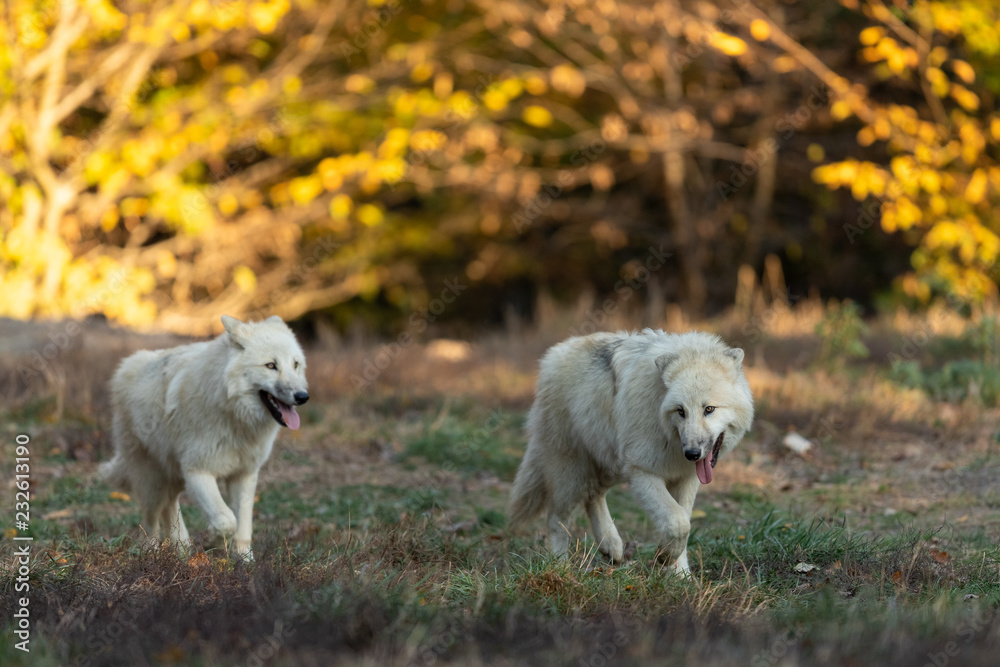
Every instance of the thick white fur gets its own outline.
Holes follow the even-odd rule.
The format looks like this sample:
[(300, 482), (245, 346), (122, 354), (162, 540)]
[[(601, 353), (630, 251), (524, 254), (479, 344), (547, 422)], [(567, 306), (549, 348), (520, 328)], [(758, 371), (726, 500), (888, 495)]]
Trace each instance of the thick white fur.
[[(245, 323), (228, 316), (221, 317), (226, 331), (212, 341), (155, 351), (139, 351), (122, 361), (111, 381), (115, 457), (101, 467), (101, 474), (110, 484), (131, 493), (140, 505), (145, 532), (158, 542), (162, 526), (168, 538), (189, 546), (190, 539), (180, 511), (178, 496), (184, 490), (206, 514), (217, 539), (233, 536), (236, 553), (251, 559), (252, 511), (259, 469), (268, 458), (280, 426), (260, 400), (261, 388), (289, 405), (296, 405), (295, 393), (306, 392), (305, 357), (291, 330), (277, 315), (259, 323)], [(225, 504), (217, 482), (227, 482), (232, 506)], [(266, 367), (272, 361), (278, 370)]]
[[(646, 329), (639, 333), (598, 333), (584, 337), (574, 337), (552, 347), (541, 360), (535, 399), (527, 420), (528, 446), (514, 483), (510, 509), (512, 525), (517, 526), (547, 511), (550, 549), (561, 555), (569, 549), (568, 517), (582, 500), (587, 510), (600, 551), (615, 562), (622, 560), (624, 546), (605, 503), (608, 488), (626, 481), (656, 528), (661, 554), (678, 572), (689, 573), (686, 545), (690, 530), (690, 517), (699, 484), (694, 462), (684, 457), (684, 449), (696, 450), (701, 458), (710, 457), (718, 434), (725, 431), (719, 462), (739, 443), (753, 421), (753, 398), (742, 370), (743, 350), (727, 347), (718, 336), (700, 332), (673, 334)], [(707, 405), (716, 408), (709, 415), (704, 414)], [(681, 418), (678, 408), (683, 407), (687, 418)]]

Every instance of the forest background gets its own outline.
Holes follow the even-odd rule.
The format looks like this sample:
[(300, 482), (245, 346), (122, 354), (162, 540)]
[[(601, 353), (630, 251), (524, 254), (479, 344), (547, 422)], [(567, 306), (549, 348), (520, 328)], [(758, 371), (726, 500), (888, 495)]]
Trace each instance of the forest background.
[(1000, 117), (1000, 7), (996, 2), (766, 1), (549, 2), (285, 0), (8, 1), (0, 20), (0, 315), (22, 319), (102, 314), (120, 325), (202, 335), (218, 330), (218, 313), (318, 321), (335, 331), (396, 332), (451, 287), (462, 291), (462, 308), (446, 308), (435, 321), (457, 331), (535, 319), (550, 305), (596, 302), (641, 282), (643, 303), (655, 324), (674, 308), (695, 319), (734, 306), (750, 317), (756, 280), (788, 302), (807, 297), (853, 299), (867, 309), (922, 308), (939, 298), (958, 308), (991, 302), (997, 290)]

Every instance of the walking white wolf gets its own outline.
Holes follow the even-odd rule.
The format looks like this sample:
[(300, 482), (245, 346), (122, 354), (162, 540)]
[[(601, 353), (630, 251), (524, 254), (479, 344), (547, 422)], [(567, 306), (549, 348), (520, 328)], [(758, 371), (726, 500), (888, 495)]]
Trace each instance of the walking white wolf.
[(569, 549), (568, 519), (581, 500), (586, 507), (600, 551), (615, 563), (623, 558), (623, 544), (606, 505), (607, 489), (626, 481), (656, 529), (662, 556), (679, 572), (688, 573), (687, 545), (691, 512), (699, 485), (711, 483), (717, 461), (731, 451), (753, 424), (753, 398), (742, 370), (743, 350), (726, 346), (717, 336), (701, 332), (672, 334), (646, 329), (639, 333), (601, 333), (571, 338), (551, 348), (541, 360), (535, 399), (527, 420), (528, 446), (513, 486), (510, 510), (512, 527), (524, 523), (546, 510), (550, 549), (561, 555)]
[[(189, 546), (190, 538), (180, 511), (178, 496), (184, 490), (207, 515), (210, 528), (218, 539), (233, 537), (236, 553), (251, 560), (252, 512), (259, 469), (269, 457), (280, 426), (298, 430), (301, 420), (294, 407), (308, 401), (304, 353), (287, 325), (277, 315), (257, 323), (245, 323), (224, 314), (221, 319), (226, 331), (212, 341), (155, 351), (139, 351), (122, 361), (111, 381), (113, 412), (112, 438), (116, 455), (100, 469), (103, 477), (112, 485), (134, 495), (140, 507), (144, 529), (151, 539), (160, 540), (162, 526), (168, 538)], [(232, 509), (226, 504), (219, 489), (218, 481), (227, 482)]]

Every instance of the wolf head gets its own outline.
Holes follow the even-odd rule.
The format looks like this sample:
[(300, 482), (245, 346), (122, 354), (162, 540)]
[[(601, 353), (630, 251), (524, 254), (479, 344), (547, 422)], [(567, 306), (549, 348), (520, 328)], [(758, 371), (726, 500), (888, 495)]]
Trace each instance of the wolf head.
[(655, 363), (667, 390), (660, 407), (660, 421), (671, 443), (680, 443), (684, 457), (694, 463), (697, 475), (703, 485), (711, 482), (714, 468), (720, 456), (726, 454), (734, 448), (750, 428), (753, 418), (753, 399), (747, 382), (742, 371), (743, 349), (730, 348), (715, 340), (716, 345), (684, 352), (673, 352), (657, 357)]
[(224, 336), (230, 347), (230, 356), (226, 371), (226, 379), (229, 398), (240, 402), (240, 407), (247, 413), (264, 421), (272, 420), (294, 430), (300, 427), (300, 419), (294, 406), (304, 404), (309, 398), (305, 373), (305, 356), (289, 327), (276, 315), (261, 322), (245, 323), (224, 314), (221, 319), (225, 330)]

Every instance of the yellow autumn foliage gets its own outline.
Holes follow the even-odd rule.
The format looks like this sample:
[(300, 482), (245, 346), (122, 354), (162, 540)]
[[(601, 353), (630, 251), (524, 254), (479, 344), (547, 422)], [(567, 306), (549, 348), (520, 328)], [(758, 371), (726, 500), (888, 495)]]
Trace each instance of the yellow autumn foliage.
[[(962, 0), (958, 2), (925, 2), (911, 17), (923, 35), (937, 34), (938, 44), (927, 50), (923, 63), (912, 45), (915, 33), (904, 32), (877, 4), (866, 6), (879, 23), (864, 28), (859, 35), (860, 53), (866, 61), (886, 64), (885, 74), (896, 79), (893, 85), (911, 85), (914, 91), (928, 95), (927, 105), (885, 104), (869, 99), (849, 112), (864, 121), (857, 135), (859, 145), (872, 146), (876, 139), (887, 141), (892, 153), (881, 184), (856, 161), (851, 159), (819, 166), (813, 172), (814, 181), (832, 188), (848, 188), (859, 202), (874, 196), (880, 203), (881, 227), (886, 233), (919, 232), (919, 243), (912, 261), (916, 271), (903, 282), (905, 293), (924, 299), (931, 298), (930, 284), (947, 287), (969, 299), (997, 294), (995, 282), (984, 277), (996, 262), (1000, 219), (994, 212), (1000, 200), (1000, 168), (995, 161), (1000, 152), (1000, 120), (981, 116), (979, 82), (973, 60), (994, 57), (1000, 52), (1000, 14), (998, 8)], [(848, 118), (848, 107), (834, 105), (833, 117)], [(912, 70), (922, 68), (923, 85)]]
[[(788, 164), (809, 164), (818, 187), (810, 229), (820, 230), (835, 198), (827, 190), (843, 190), (860, 202), (879, 202), (877, 233), (897, 234), (912, 247), (914, 273), (898, 283), (917, 297), (949, 286), (980, 297), (993, 290), (981, 267), (997, 258), (1000, 132), (994, 71), (1000, 47), (999, 10), (990, 2), (923, 0), (909, 14), (890, 14), (882, 2), (842, 3), (854, 39), (831, 34), (836, 28), (788, 13), (786, 26), (772, 12), (675, 2), (572, 3), (568, 6), (465, 2), (460, 13), (443, 0), (415, 7), (379, 0), (335, 5), (304, 0), (198, 0), (140, 3), (9, 0), (0, 16), (0, 33), (11, 36), (0, 51), (0, 265), (1, 315), (20, 317), (103, 314), (119, 322), (208, 333), (211, 300), (222, 296), (246, 313), (265, 303), (287, 318), (359, 299), (416, 303), (426, 262), (490, 280), (524, 279), (535, 265), (576, 284), (603, 273), (578, 260), (563, 266), (546, 239), (593, 238), (590, 228), (605, 228), (621, 254), (636, 240), (631, 232), (578, 214), (580, 201), (618, 202), (663, 200), (663, 206), (644, 206), (637, 227), (671, 232), (675, 214), (661, 185), (662, 156), (679, 149), (688, 168), (680, 191), (709, 228), (730, 230), (732, 243), (699, 232), (691, 241), (712, 266), (757, 261), (740, 255), (754, 225), (775, 215), (730, 215), (766, 197), (759, 164), (739, 161), (774, 135), (779, 197), (792, 190)], [(311, 256), (323, 267), (300, 277), (296, 288), (315, 297), (294, 300), (263, 293)], [(723, 204), (701, 210), (715, 180), (746, 183)], [(800, 232), (777, 229), (790, 261), (804, 254)], [(53, 47), (59, 24), (80, 26), (61, 59)], [(594, 246), (591, 261), (613, 261)], [(825, 91), (810, 104), (817, 76)], [(324, 246), (329, 235), (344, 248)], [(548, 223), (568, 228), (551, 235)]]

